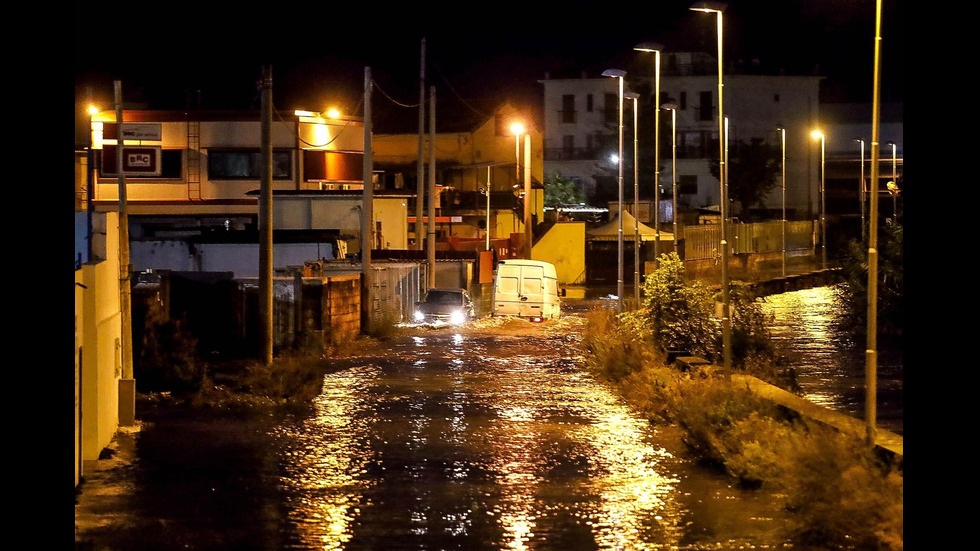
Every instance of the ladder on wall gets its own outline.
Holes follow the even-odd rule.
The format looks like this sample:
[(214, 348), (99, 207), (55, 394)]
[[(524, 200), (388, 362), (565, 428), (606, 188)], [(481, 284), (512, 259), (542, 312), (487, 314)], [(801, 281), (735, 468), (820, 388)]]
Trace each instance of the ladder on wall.
[(187, 162), (186, 179), (188, 199), (192, 201), (197, 201), (201, 200), (201, 185), (200, 164), (201, 160), (200, 145), (200, 121), (187, 121)]

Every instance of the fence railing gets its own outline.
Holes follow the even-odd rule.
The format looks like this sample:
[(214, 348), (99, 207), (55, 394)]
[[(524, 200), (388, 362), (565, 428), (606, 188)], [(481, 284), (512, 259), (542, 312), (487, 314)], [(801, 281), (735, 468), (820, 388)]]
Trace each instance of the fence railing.
[[(777, 252), (783, 249), (783, 223), (779, 221), (742, 224), (731, 224), (727, 227), (729, 238), (730, 250), (733, 254)], [(707, 224), (709, 225), (685, 226), (683, 234), (685, 241), (685, 260), (693, 260), (708, 259), (720, 256), (721, 252), (720, 242), (721, 236), (720, 224)], [(808, 250), (813, 249), (813, 221), (787, 221), (786, 225), (786, 247), (787, 251)]]

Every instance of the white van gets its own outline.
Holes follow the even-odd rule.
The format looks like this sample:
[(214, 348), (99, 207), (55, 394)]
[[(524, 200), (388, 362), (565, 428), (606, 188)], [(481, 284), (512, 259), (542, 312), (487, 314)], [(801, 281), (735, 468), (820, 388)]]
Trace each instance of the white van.
[(533, 321), (558, 318), (560, 314), (560, 302), (556, 270), (554, 265), (543, 261), (514, 259), (503, 260), (498, 263), (494, 286), (493, 301), (493, 316), (514, 316), (531, 319)]

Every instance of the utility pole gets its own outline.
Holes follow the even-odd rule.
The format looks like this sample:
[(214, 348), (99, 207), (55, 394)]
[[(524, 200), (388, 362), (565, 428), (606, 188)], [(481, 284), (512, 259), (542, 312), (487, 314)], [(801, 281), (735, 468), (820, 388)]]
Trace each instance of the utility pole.
[(428, 231), (427, 246), (428, 289), (436, 287), (435, 248), (436, 233), (435, 210), (435, 156), (436, 134), (436, 91), (435, 86), (430, 86), (430, 130), (429, 157), (428, 190), (428, 220), (427, 227)]
[(262, 167), (260, 179), (259, 218), (260, 235), (259, 266), (259, 295), (261, 354), (260, 360), (266, 366), (271, 366), (273, 358), (273, 254), (272, 185), (273, 169), (271, 136), (272, 106), (272, 66), (264, 66), (261, 83), (261, 123), (260, 130)]
[(423, 217), (425, 180), (424, 175), (424, 144), (425, 82), (425, 54), (426, 40), (422, 37), (421, 44), (421, 52), (419, 86), (418, 135), (417, 182), (416, 217), (415, 228), (416, 250), (421, 251), (423, 247)]
[(121, 358), (122, 376), (119, 388), (119, 423), (124, 426), (135, 425), (135, 383), (132, 358), (131, 268), (130, 259), (127, 196), (123, 157), (123, 127), (122, 82), (117, 80), (114, 84), (114, 92), (116, 116), (116, 168), (118, 176), (119, 271), (120, 310), (121, 314)]
[(372, 80), (370, 67), (365, 67), (364, 78), (364, 116), (363, 195), (361, 245), (362, 263), (362, 295), (366, 304), (362, 305), (362, 311), (366, 312), (366, 324), (369, 331), (373, 328), (373, 305), (374, 299), (372, 261), (371, 254), (374, 236), (373, 195), (373, 160), (372, 137)]

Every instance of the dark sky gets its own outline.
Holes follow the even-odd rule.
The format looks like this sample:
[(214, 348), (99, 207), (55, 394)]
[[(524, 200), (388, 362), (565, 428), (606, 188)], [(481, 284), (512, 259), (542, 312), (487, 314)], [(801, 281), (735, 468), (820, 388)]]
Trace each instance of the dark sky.
[[(76, 47), (75, 74), (76, 106), (85, 102), (88, 88), (96, 101), (111, 109), (112, 81), (121, 79), (125, 102), (144, 102), (149, 108), (180, 109), (189, 104), (207, 109), (258, 109), (257, 83), (264, 63), (273, 66), (273, 99), (277, 109), (321, 109), (334, 102), (353, 110), (362, 95), (365, 66), (371, 66), (377, 92), (407, 103), (417, 103), (420, 39), (427, 38), (427, 85), (436, 85), (438, 99), (508, 96), (518, 101), (532, 101), (541, 96), (538, 81), (548, 71), (553, 77), (627, 66), (636, 43), (646, 40), (660, 42), (667, 50), (716, 52), (715, 16), (689, 11), (690, 1), (604, 2), (576, 0), (494, 4), (430, 2), (414, 9), (392, 8), (376, 2), (347, 2), (345, 9), (330, 3), (279, 1), (256, 4), (176, 0), (170, 3), (142, 3), (148, 8), (139, 12), (135, 3), (110, 0), (99, 4), (99, 13), (76, 11), (76, 21), (93, 21), (96, 28), (75, 24), (76, 43), (84, 45), (97, 38), (100, 48)], [(827, 77), (822, 89), (826, 100), (871, 100), (875, 0), (732, 0), (724, 13), (726, 61), (759, 59), (765, 67), (794, 74), (818, 74)], [(902, 0), (884, 1), (882, 80), (884, 99), (902, 98)]]

